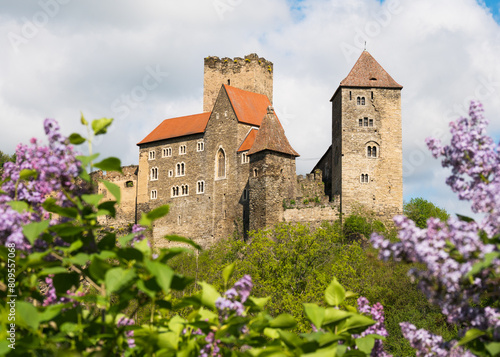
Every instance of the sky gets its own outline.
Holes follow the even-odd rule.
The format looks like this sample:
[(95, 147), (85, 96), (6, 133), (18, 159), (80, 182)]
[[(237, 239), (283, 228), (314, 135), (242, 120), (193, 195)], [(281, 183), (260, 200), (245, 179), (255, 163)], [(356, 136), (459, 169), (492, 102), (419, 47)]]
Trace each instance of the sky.
[(115, 121), (104, 140), (95, 140), (94, 151), (102, 153), (102, 157), (117, 156), (126, 165), (139, 163), (137, 144), (164, 119), (202, 112), (203, 76), (203, 59), (208, 56), (239, 58), (254, 52), (274, 63), (274, 106), (293, 148), (301, 155), (297, 160), (297, 170), (300, 175), (309, 172), (329, 147), (331, 139), (331, 97), (340, 83), (347, 75), (366, 45), (367, 49), (394, 79), (403, 86), (402, 95), (404, 199), (422, 197), (453, 213), (470, 214), (467, 203), (458, 201), (444, 182), (449, 173), (431, 156), (424, 143), (425, 138), (433, 136), (449, 142), (448, 122), (467, 114), (470, 100), (481, 100), (490, 123), (489, 132), (497, 142), (500, 137), (500, 7), (499, 1), (465, 0), (197, 0), (188, 1), (152, 0), (134, 1), (72, 0), (3, 1), (0, 8), (0, 150), (11, 155), (20, 141), (26, 143), (33, 137), (43, 137), (43, 119), (48, 117), (57, 119), (65, 135), (75, 132), (86, 133), (79, 120), (81, 112), (88, 119), (112, 117)]

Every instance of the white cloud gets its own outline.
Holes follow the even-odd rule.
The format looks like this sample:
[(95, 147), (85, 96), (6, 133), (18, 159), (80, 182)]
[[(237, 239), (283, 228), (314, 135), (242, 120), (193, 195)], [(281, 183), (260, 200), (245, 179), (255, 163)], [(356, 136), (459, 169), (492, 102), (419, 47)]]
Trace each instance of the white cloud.
[[(499, 134), (500, 95), (500, 30), (491, 13), (473, 0), (385, 0), (382, 4), (377, 0), (304, 0), (294, 10), (286, 0), (271, 1), (225, 0), (174, 2), (156, 0), (108, 2), (98, 1), (42, 0), (38, 2), (9, 2), (3, 5), (0, 14), (0, 116), (4, 128), (0, 132), (0, 151), (13, 152), (17, 143), (42, 134), (42, 118), (49, 116), (58, 119), (65, 132), (80, 130), (78, 118), (81, 110), (89, 118), (107, 116), (116, 117), (117, 124), (109, 136), (110, 142), (99, 144), (97, 149), (105, 155), (119, 156), (126, 165), (137, 161), (137, 143), (165, 118), (200, 112), (202, 104), (203, 58), (210, 55), (236, 57), (255, 52), (274, 63), (274, 103), (291, 143), (301, 156), (297, 164), (299, 173), (308, 172), (330, 144), (331, 109), (329, 100), (340, 82), (349, 72), (366, 41), (368, 50), (403, 87), (403, 123), (405, 170), (405, 198), (420, 196), (442, 205), (449, 211), (463, 208), (444, 185), (444, 172), (421, 144), (426, 137), (447, 132), (447, 122), (466, 112), (469, 99), (482, 99), (491, 125), (490, 132)], [(140, 90), (149, 67), (168, 74), (151, 90)], [(128, 111), (122, 109), (126, 102)]]

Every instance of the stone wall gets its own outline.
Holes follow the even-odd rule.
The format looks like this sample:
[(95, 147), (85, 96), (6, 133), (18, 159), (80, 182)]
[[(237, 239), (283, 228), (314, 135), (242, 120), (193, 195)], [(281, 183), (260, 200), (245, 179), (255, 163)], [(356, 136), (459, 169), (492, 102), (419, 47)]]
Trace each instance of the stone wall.
[(263, 58), (259, 58), (256, 54), (249, 54), (245, 58), (237, 57), (233, 59), (227, 57), (221, 58), (214, 56), (206, 57), (204, 61), (204, 85), (203, 108), (204, 112), (211, 111), (221, 88), (222, 84), (228, 84), (234, 87), (249, 91), (266, 95), (272, 104), (273, 100), (273, 63)]

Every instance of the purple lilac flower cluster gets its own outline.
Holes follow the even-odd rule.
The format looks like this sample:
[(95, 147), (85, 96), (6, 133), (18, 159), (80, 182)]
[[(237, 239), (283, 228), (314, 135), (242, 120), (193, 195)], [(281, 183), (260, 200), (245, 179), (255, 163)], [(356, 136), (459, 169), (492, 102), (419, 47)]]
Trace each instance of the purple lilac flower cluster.
[[(418, 285), (431, 302), (438, 304), (450, 323), (454, 323), (466, 329), (473, 327), (482, 330), (492, 329), (494, 340), (500, 340), (500, 309), (490, 307), (481, 308), (480, 301), (484, 295), (499, 296), (500, 292), (496, 279), (490, 279), (490, 275), (494, 275), (500, 273), (500, 259), (494, 259), (490, 267), (470, 277), (468, 275), (473, 265), (484, 260), (486, 254), (499, 251), (492, 240), (500, 231), (500, 159), (499, 148), (486, 133), (487, 122), (484, 118), (481, 104), (472, 102), (470, 109), (469, 118), (462, 118), (451, 124), (452, 139), (450, 145), (442, 146), (438, 140), (428, 139), (427, 144), (435, 157), (443, 156), (442, 166), (452, 168), (452, 173), (446, 182), (461, 199), (470, 201), (473, 212), (484, 213), (485, 217), (479, 223), (451, 218), (446, 223), (432, 217), (428, 220), (426, 229), (417, 228), (414, 222), (403, 216), (395, 216), (394, 221), (399, 231), (399, 243), (391, 243), (382, 236), (375, 233), (371, 236), (371, 241), (375, 248), (380, 248), (380, 258), (422, 263), (427, 267), (423, 271), (412, 269), (409, 274), (418, 281)], [(444, 344), (441, 337), (433, 335), (423, 330), (416, 330), (412, 325), (404, 324), (405, 334), (415, 348), (421, 348), (419, 356), (440, 356), (445, 355), (438, 349), (458, 351), (453, 343)], [(425, 354), (433, 348), (437, 349), (433, 354)]]
[(445, 342), (441, 336), (430, 333), (423, 329), (417, 330), (415, 326), (409, 323), (405, 322), (400, 324), (402, 331), (404, 337), (409, 341), (411, 346), (416, 349), (416, 357), (471, 357), (475, 356), (469, 351), (463, 349), (462, 347), (458, 346), (456, 342), (453, 343)]
[[(125, 334), (127, 338), (127, 343), (129, 348), (133, 348), (136, 347), (135, 342), (134, 336), (134, 332), (133, 330), (129, 330), (125, 332)], [(134, 325), (135, 323), (134, 319), (130, 319), (126, 317), (121, 317), (117, 322), (117, 327), (120, 327)]]
[[(373, 319), (376, 323), (364, 331), (358, 336), (352, 336), (356, 338), (366, 336), (370, 334), (377, 334), (384, 337), (388, 337), (388, 333), (385, 327), (384, 323), (385, 319), (383, 306), (379, 302), (370, 307), (369, 300), (364, 297), (360, 297), (357, 301), (358, 307), (359, 312), (369, 316)], [(386, 353), (383, 349), (383, 345), (381, 340), (376, 340), (374, 346), (372, 350), (371, 356), (392, 357), (391, 355)]]
[[(45, 119), (44, 125), (45, 132), (49, 140), (49, 146), (39, 145), (37, 139), (33, 138), (30, 145), (19, 144), (16, 150), (16, 163), (9, 162), (5, 163), (1, 189), (5, 193), (0, 196), (0, 221), (5, 223), (0, 224), (0, 244), (15, 243), (17, 249), (28, 251), (31, 247), (22, 234), (22, 224), (48, 218), (48, 213), (44, 211), (41, 205), (49, 195), (55, 197), (59, 204), (67, 206), (71, 204), (65, 193), (77, 190), (75, 179), (80, 172), (81, 164), (76, 158), (72, 146), (67, 145), (67, 139), (60, 134), (57, 122), (52, 119)], [(33, 212), (19, 213), (9, 208), (6, 203), (15, 200), (23, 201), (31, 205)], [(37, 175), (25, 180), (20, 180), (21, 170), (35, 170)]]
[(75, 307), (80, 303), (72, 299), (71, 296), (83, 296), (85, 293), (81, 292), (74, 293), (68, 290), (66, 293), (69, 297), (57, 297), (56, 290), (53, 283), (53, 275), (50, 275), (44, 280), (47, 285), (47, 289), (45, 293), (45, 299), (42, 306), (46, 306), (65, 303), (73, 301), (73, 307)]
[(200, 351), (200, 357), (219, 356), (220, 350), (220, 349), (219, 345), (221, 341), (217, 339), (216, 341), (214, 332), (209, 332), (205, 339), (207, 343)]
[(221, 319), (227, 319), (233, 312), (238, 316), (243, 316), (245, 310), (243, 304), (246, 301), (250, 294), (253, 286), (250, 274), (245, 276), (235, 283), (234, 286), (225, 292), (224, 297), (217, 298), (215, 305), (219, 311), (219, 315)]
[(146, 228), (138, 224), (134, 224), (132, 228), (132, 233), (136, 235), (135, 236), (132, 240), (132, 245), (141, 241), (146, 238), (145, 237), (143, 233), (146, 229)]

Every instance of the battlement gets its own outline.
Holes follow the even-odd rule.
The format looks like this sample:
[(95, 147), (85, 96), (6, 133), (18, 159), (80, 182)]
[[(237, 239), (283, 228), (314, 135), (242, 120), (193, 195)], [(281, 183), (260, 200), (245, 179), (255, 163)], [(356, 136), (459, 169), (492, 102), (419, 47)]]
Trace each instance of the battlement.
[(245, 56), (244, 58), (240, 57), (231, 58), (227, 57), (220, 58), (216, 56), (209, 56), (204, 59), (204, 85), (203, 112), (211, 111), (216, 99), (222, 84), (229, 85), (241, 89), (266, 95), (272, 103), (273, 83), (273, 63), (254, 53)]

